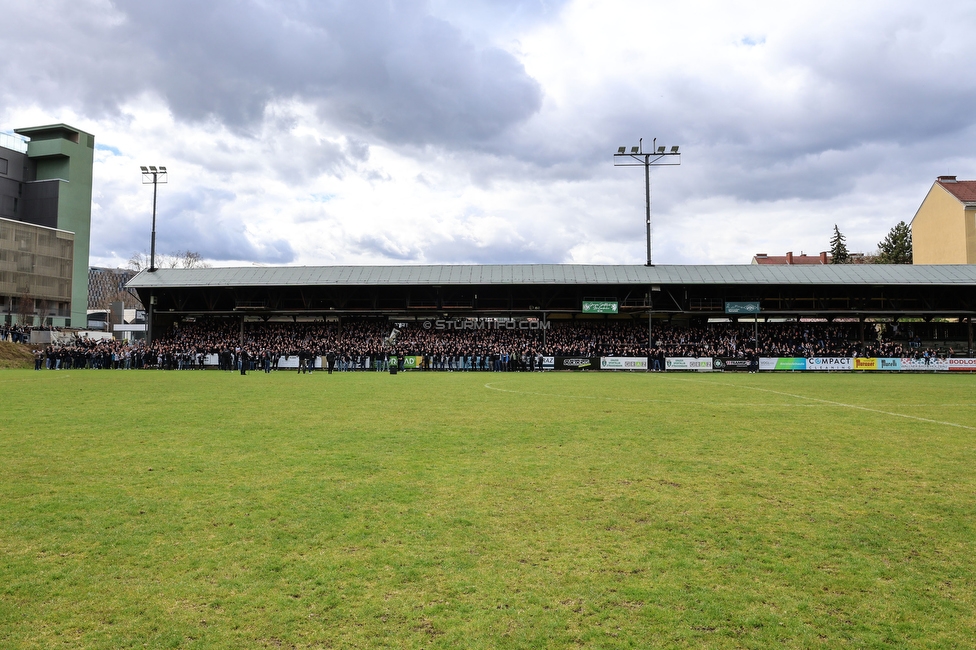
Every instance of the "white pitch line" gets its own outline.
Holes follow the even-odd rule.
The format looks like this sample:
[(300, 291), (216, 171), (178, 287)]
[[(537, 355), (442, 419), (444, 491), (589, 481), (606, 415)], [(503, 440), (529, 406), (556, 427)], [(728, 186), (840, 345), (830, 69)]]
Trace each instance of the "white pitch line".
[(490, 383), (486, 383), (483, 387), (494, 391), (513, 394), (560, 398), (567, 399), (582, 399), (642, 403), (653, 403), (687, 405), (706, 406), (733, 406), (760, 407), (782, 407), (815, 406), (814, 404), (768, 403), (745, 403), (741, 402), (729, 403), (723, 403), (711, 401), (688, 401), (653, 399), (624, 398), (587, 395), (573, 395), (544, 393), (497, 388)]
[(697, 380), (674, 378), (680, 381), (684, 381), (714, 385), (717, 383), (723, 386), (753, 390), (763, 392), (840, 407), (914, 420), (927, 423), (959, 428), (976, 431), (976, 427), (969, 426), (951, 422), (942, 421), (878, 409), (817, 398), (750, 386), (743, 386), (721, 382), (705, 382)]

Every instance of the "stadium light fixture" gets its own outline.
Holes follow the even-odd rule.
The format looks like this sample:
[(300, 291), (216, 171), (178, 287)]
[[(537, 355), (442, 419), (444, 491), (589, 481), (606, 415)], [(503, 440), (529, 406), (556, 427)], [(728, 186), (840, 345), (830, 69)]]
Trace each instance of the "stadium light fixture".
[(152, 222), (150, 263), (149, 272), (154, 272), (157, 270), (155, 266), (156, 217), (157, 191), (158, 184), (163, 184), (167, 183), (167, 169), (163, 166), (140, 166), (142, 174), (142, 182), (144, 185), (149, 184), (153, 184)]
[(626, 147), (619, 147), (617, 152), (614, 156), (614, 166), (620, 166), (624, 167), (637, 166), (644, 167), (645, 173), (645, 218), (647, 245), (646, 256), (646, 266), (652, 266), (651, 214), (650, 191), (650, 167), (673, 165), (680, 165), (680, 159), (679, 146), (671, 146), (669, 153), (666, 146), (656, 146), (656, 137), (649, 152), (643, 152), (642, 137), (639, 141), (639, 146), (631, 147), (630, 153), (625, 153)]

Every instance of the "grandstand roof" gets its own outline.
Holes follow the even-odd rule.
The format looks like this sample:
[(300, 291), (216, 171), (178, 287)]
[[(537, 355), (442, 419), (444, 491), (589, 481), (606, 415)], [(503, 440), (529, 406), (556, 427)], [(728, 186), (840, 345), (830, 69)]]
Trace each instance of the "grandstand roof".
[(189, 287), (363, 286), (540, 284), (549, 285), (746, 285), (769, 284), (864, 285), (951, 285), (976, 286), (976, 265), (805, 265), (801, 266), (733, 265), (664, 265), (648, 267), (640, 265), (523, 264), (515, 265), (319, 266), (315, 267), (238, 267), (191, 269), (158, 269), (154, 272), (142, 271), (126, 285), (138, 289)]

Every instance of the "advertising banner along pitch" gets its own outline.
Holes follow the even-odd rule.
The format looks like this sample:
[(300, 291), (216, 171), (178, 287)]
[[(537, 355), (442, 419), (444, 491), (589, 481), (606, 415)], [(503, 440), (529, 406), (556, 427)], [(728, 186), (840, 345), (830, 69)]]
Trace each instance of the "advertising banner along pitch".
[(976, 371), (976, 359), (968, 358), (963, 358), (955, 359), (948, 359), (948, 369), (951, 371), (967, 371), (972, 372)]
[(854, 358), (853, 369), (858, 371), (869, 370), (873, 370), (894, 371), (901, 370), (901, 359), (885, 358)]
[(750, 368), (750, 363), (749, 359), (741, 358), (715, 358), (713, 361), (713, 369), (719, 371), (748, 371)]
[(665, 370), (705, 371), (713, 371), (713, 363), (712, 358), (669, 357), (666, 357)]
[(555, 357), (555, 370), (577, 370), (600, 369), (600, 358), (575, 357)]
[(818, 371), (843, 370), (853, 370), (853, 358), (824, 357), (806, 358), (806, 369)]
[(949, 371), (949, 361), (944, 359), (906, 358), (900, 358), (900, 370), (905, 371)]
[(600, 362), (600, 366), (601, 370), (648, 370), (648, 357), (601, 357)]
[(767, 371), (780, 370), (789, 371), (801, 371), (806, 370), (806, 358), (772, 358), (760, 357), (760, 371)]

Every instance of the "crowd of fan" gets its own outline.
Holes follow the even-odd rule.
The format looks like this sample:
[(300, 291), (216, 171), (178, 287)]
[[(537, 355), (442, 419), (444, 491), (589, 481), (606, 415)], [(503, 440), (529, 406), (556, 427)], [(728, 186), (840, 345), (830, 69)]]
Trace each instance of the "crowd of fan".
[(18, 325), (0, 324), (0, 341), (18, 343), (30, 343), (31, 332), (35, 330), (48, 331), (61, 331), (61, 328), (52, 326), (32, 326)]
[(600, 356), (650, 357), (663, 363), (664, 357), (700, 357), (753, 358), (759, 356), (790, 357), (914, 357), (952, 355), (952, 350), (926, 350), (911, 331), (899, 331), (896, 326), (867, 324), (863, 345), (857, 323), (765, 323), (755, 329), (752, 324), (713, 324), (703, 327), (653, 326), (653, 346), (649, 346), (647, 321), (555, 321), (546, 329), (508, 328), (504, 322), (482, 321), (479, 328), (441, 328), (418, 322), (396, 329), (384, 321), (349, 321), (341, 323), (245, 323), (214, 319), (178, 324), (148, 346), (115, 340), (78, 339), (36, 351), (36, 367), (54, 369), (77, 368), (148, 368), (182, 369), (203, 368), (206, 357), (216, 355), (220, 369), (238, 369), (243, 358), (252, 369), (275, 370), (281, 358), (297, 357), (301, 369), (311, 369), (316, 358), (331, 359), (336, 370), (385, 369), (391, 357), (420, 356), (422, 370), (534, 370), (542, 367), (542, 356)]

